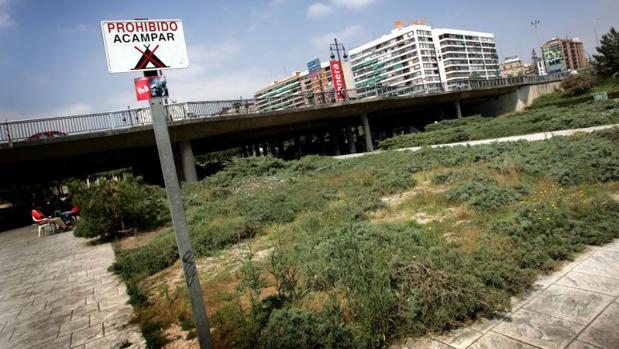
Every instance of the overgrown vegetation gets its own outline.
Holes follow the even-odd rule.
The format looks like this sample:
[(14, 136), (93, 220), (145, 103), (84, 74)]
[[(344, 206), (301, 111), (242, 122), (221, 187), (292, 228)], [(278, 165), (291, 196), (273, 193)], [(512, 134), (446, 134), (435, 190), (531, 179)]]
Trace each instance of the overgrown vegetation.
[(79, 237), (100, 237), (104, 239), (118, 238), (123, 225), (127, 228), (142, 230), (160, 226), (169, 220), (169, 216), (164, 192), (160, 187), (147, 185), (139, 178), (134, 178), (128, 175), (115, 179), (100, 178), (98, 183), (89, 187), (76, 187), (74, 191), (74, 203), (82, 209), (81, 218), (76, 227), (74, 234)]
[(594, 78), (587, 74), (580, 74), (576, 75), (571, 75), (565, 78), (561, 83), (561, 87), (563, 90), (565, 95), (570, 97), (582, 95), (589, 91), (594, 87), (595, 83)]
[(471, 116), (458, 119), (451, 119), (428, 125), (424, 132), (402, 135), (385, 140), (380, 143), (380, 148), (385, 150), (428, 145), (450, 143), (532, 133), (539, 132), (619, 123), (619, 103), (611, 100), (604, 102), (590, 102), (568, 107), (551, 107), (530, 109), (523, 112), (503, 115), (493, 118), (487, 118), (479, 116)]
[[(217, 348), (280, 348), (284, 347), (375, 348), (402, 337), (452, 329), (475, 317), (510, 308), (510, 297), (523, 293), (539, 273), (552, 270), (558, 262), (570, 258), (587, 244), (601, 244), (619, 236), (619, 204), (608, 195), (619, 191), (619, 129), (533, 143), (519, 142), (469, 147), (425, 148), (417, 152), (391, 152), (343, 161), (316, 156), (288, 162), (268, 157), (233, 160), (222, 172), (183, 189), (193, 246), (199, 257), (212, 256), (235, 243), (271, 236), (272, 250), (255, 251), (250, 244), (237, 268), (225, 268), (216, 275), (201, 273)], [(152, 347), (160, 346), (167, 340), (161, 331), (172, 323), (187, 323), (187, 301), (184, 292), (170, 292), (164, 283), (161, 290), (144, 291), (144, 280), (173, 264), (177, 257), (171, 231), (138, 248), (119, 251), (114, 268), (129, 284), (133, 303), (137, 306), (138, 319)], [(443, 213), (443, 219), (421, 225), (413, 218), (392, 223), (373, 223), (370, 215), (400, 196), (406, 199), (397, 208), (412, 207), (418, 211)], [(614, 105), (606, 104), (599, 108), (615, 113)], [(434, 131), (451, 128), (439, 123)]]
[(598, 54), (594, 54), (594, 65), (598, 75), (605, 77), (616, 77), (619, 73), (619, 33), (612, 27), (609, 32), (603, 35), (601, 41), (600, 45), (597, 49)]
[(554, 92), (554, 93), (543, 95), (536, 99), (528, 109), (539, 109), (549, 107), (568, 107), (592, 101), (594, 94), (604, 92), (608, 94), (609, 99), (619, 98), (619, 77), (605, 77), (598, 74), (596, 78), (595, 85), (589, 90), (582, 95), (572, 96), (564, 91), (559, 90)]

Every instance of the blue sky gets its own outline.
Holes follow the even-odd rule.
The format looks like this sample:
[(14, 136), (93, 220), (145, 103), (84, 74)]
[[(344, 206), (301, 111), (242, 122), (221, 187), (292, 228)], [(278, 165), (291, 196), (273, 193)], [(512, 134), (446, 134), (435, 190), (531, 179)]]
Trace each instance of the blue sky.
[(530, 22), (535, 18), (541, 18), (540, 37), (542, 41), (558, 36), (581, 37), (589, 54), (594, 52), (594, 18), (598, 18), (598, 29), (600, 36), (612, 26), (619, 27), (619, 0), (523, 0), (519, 1), (475, 0), (422, 1), (412, 0), (331, 0), (309, 1), (294, 0), (214, 1), (181, 0), (177, 1), (141, 0), (75, 1), (63, 0), (0, 0), (0, 71), (3, 77), (0, 92), (0, 119), (20, 119), (115, 110), (144, 105), (135, 101), (132, 84), (138, 73), (108, 74), (99, 26), (99, 20), (143, 18), (178, 18), (183, 20), (191, 68), (166, 72), (172, 98), (179, 101), (225, 99), (252, 96), (255, 90), (296, 70), (303, 70), (307, 61), (317, 56), (324, 60), (328, 58), (328, 44), (335, 36), (350, 49), (389, 32), (397, 19), (427, 18), (432, 26), (495, 32), (500, 58), (518, 54), (528, 62), (531, 49), (537, 46), (535, 34)]

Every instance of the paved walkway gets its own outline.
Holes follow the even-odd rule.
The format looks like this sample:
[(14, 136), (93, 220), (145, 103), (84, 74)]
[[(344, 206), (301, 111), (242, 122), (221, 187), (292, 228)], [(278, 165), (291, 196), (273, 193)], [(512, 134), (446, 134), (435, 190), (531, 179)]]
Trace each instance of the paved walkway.
[[(526, 141), (540, 141), (552, 138), (558, 136), (569, 136), (578, 133), (590, 133), (601, 130), (617, 127), (619, 127), (619, 124), (612, 124), (610, 125), (595, 126), (586, 128), (551, 131), (550, 131), (524, 135), (520, 135), (497, 138), (453, 143), (432, 145), (427, 146), (433, 148), (441, 147), (464, 146), (471, 146), (475, 145), (499, 143), (505, 142)], [(337, 159), (349, 159), (384, 152), (379, 150), (378, 151), (362, 153), (333, 156)], [(396, 149), (396, 151), (418, 151), (424, 147), (411, 147), (407, 148)]]
[(392, 346), (392, 348), (445, 349), (531, 349), (535, 348), (554, 349), (562, 348), (577, 349), (619, 349), (619, 239), (603, 247), (593, 247), (553, 274), (541, 278), (535, 283), (533, 292), (526, 299), (518, 300), (514, 299), (512, 313), (504, 314), (501, 319), (488, 320), (486, 319), (447, 335), (417, 340), (410, 340), (402, 344)]
[(91, 246), (83, 239), (76, 238), (69, 232), (38, 238), (36, 228), (31, 226), (0, 233), (0, 348), (78, 348), (82, 349), (99, 348), (141, 348), (145, 346), (143, 338), (134, 325), (128, 326), (132, 313), (132, 307), (127, 304), (128, 298), (124, 284), (106, 269), (114, 262), (114, 254), (110, 244)]

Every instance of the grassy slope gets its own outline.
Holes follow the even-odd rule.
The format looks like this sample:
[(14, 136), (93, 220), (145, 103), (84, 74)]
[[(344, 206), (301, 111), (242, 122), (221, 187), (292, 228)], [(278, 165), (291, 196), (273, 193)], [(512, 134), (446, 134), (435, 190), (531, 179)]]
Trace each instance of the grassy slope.
[(609, 96), (615, 96), (616, 99), (619, 92), (619, 79), (608, 78), (597, 82), (595, 87), (590, 91), (580, 96), (569, 96), (561, 91), (539, 97), (530, 108), (540, 108), (550, 106), (567, 106), (581, 103), (584, 101), (592, 101), (594, 93), (607, 92)]
[(427, 126), (425, 132), (403, 135), (384, 140), (380, 145), (380, 149), (392, 149), (484, 139), (539, 132), (619, 123), (619, 102), (611, 101), (601, 103), (587, 102), (565, 107), (559, 107), (551, 105), (553, 100), (561, 98), (561, 92), (557, 92), (523, 112), (502, 115), (495, 118), (486, 118), (478, 116), (472, 116), (459, 119), (446, 120)]
[[(265, 235), (276, 241), (272, 256), (251, 262), (249, 257), (237, 271), (227, 270), (217, 275), (202, 276), (218, 347), (375, 347), (399, 337), (449, 329), (477, 316), (509, 307), (509, 297), (523, 292), (539, 273), (552, 270), (559, 261), (568, 259), (586, 244), (600, 244), (619, 236), (619, 205), (608, 197), (619, 189), (619, 131), (554, 139), (548, 141), (423, 150), (417, 153), (393, 152), (346, 161), (313, 157), (287, 163), (270, 157), (234, 160), (224, 171), (195, 185), (183, 187), (194, 248), (199, 256), (209, 256), (239, 241)], [(138, 307), (139, 320), (152, 346), (163, 344), (160, 329), (175, 323), (190, 329), (187, 301), (181, 289), (169, 292), (166, 285), (157, 297), (146, 298), (139, 286), (144, 278), (170, 266), (177, 258), (171, 232), (138, 249), (118, 251), (115, 269), (129, 282), (134, 304)]]

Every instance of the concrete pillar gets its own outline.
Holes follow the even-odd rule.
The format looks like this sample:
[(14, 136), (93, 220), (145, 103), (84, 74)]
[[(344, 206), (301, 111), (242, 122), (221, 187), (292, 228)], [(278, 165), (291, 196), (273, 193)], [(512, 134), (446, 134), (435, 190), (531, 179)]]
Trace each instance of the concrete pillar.
[(326, 154), (326, 150), (325, 141), (326, 133), (320, 130), (319, 129), (317, 136), (318, 136), (318, 140), (320, 147), (320, 155), (324, 155)]
[(424, 127), (425, 129), (425, 125), (429, 124), (430, 122), (431, 115), (430, 117), (429, 112), (429, 110), (426, 110), (424, 114), (424, 118), (423, 116), (424, 122)]
[(300, 137), (297, 135), (295, 135), (293, 139), (294, 141), (295, 146), (299, 157), (302, 157), (303, 155), (301, 147)]
[(460, 100), (456, 100), (454, 103), (454, 105), (456, 113), (457, 118), (461, 118), (462, 117), (462, 113), (461, 109)]
[(361, 137), (360, 133), (359, 128), (358, 126), (354, 126), (353, 128), (354, 130), (355, 138), (358, 142), (361, 138)]
[(306, 152), (311, 153), (313, 153), (314, 149), (313, 142), (312, 144), (313, 138), (313, 133), (311, 132), (307, 132), (304, 137), (305, 141), (306, 148)]
[(371, 152), (374, 150), (372, 141), (371, 136), (371, 132), (369, 122), (367, 115), (368, 114), (361, 114), (361, 119), (363, 127), (363, 131), (365, 140), (366, 150), (367, 152)]
[(335, 128), (329, 131), (329, 137), (333, 147), (333, 151), (336, 156), (341, 154), (340, 146), (339, 133), (339, 129)]
[(263, 156), (267, 156), (268, 154), (268, 143), (266, 142), (262, 142), (261, 146), (262, 150), (262, 154)]
[(253, 146), (254, 148), (254, 156), (260, 156), (261, 153), (259, 144), (257, 143), (256, 142)]
[(350, 154), (354, 154), (356, 153), (356, 149), (354, 137), (354, 133), (351, 125), (347, 123), (346, 128), (346, 136), (349, 148), (349, 152)]
[(284, 153), (285, 149), (284, 148), (284, 144), (282, 139), (278, 139), (276, 145), (277, 143), (277, 155), (279, 158), (283, 158), (284, 157)]
[(197, 182), (198, 180), (195, 161), (192, 148), (190, 141), (184, 141), (179, 143), (179, 149), (181, 160), (182, 165), (182, 169), (184, 181), (191, 183)]
[(439, 111), (439, 120), (444, 120), (445, 118), (444, 109), (443, 105), (441, 105)]

